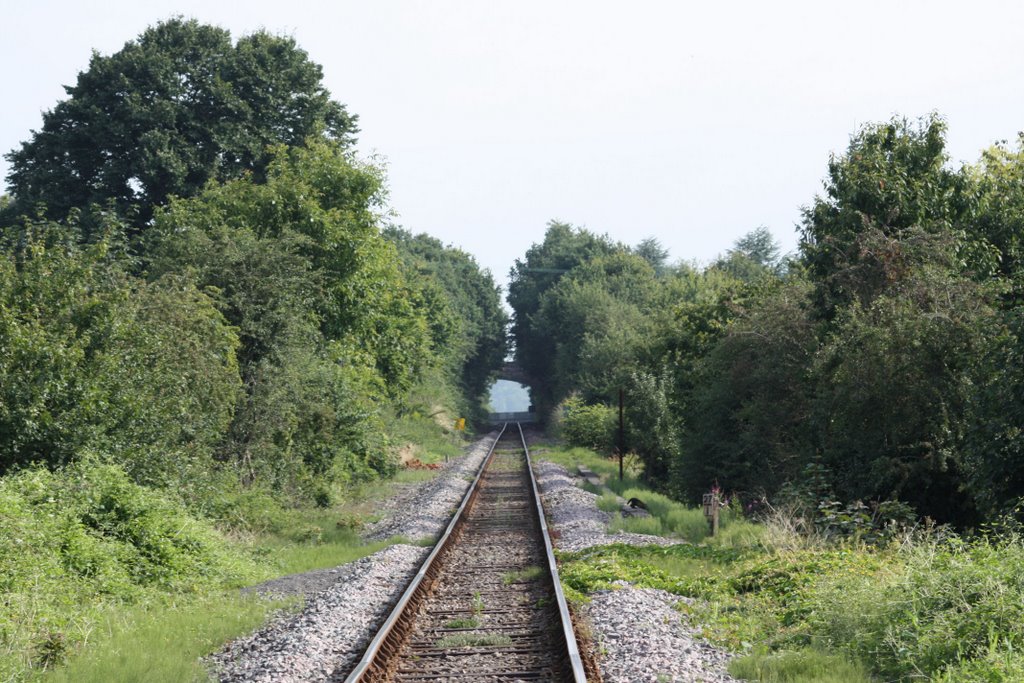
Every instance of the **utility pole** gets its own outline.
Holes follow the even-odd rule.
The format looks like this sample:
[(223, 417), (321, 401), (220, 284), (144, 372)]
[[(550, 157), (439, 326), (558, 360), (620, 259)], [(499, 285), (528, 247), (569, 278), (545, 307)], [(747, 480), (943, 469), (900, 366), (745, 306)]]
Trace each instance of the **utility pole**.
[(618, 392), (619, 404), (619, 433), (618, 437), (619, 453), (619, 475), (620, 483), (623, 479), (625, 442), (624, 433), (624, 392), (621, 387)]

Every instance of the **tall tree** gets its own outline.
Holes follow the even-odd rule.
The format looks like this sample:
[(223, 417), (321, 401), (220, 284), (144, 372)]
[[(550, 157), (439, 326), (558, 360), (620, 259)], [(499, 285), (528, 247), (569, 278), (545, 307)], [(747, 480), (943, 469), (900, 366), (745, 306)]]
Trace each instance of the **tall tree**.
[(532, 245), (523, 259), (517, 259), (511, 273), (507, 299), (513, 310), (512, 338), (515, 345), (516, 359), (538, 384), (537, 389), (543, 394), (551, 340), (536, 330), (533, 318), (540, 308), (542, 296), (572, 269), (599, 256), (609, 254), (618, 249), (607, 237), (595, 235), (587, 230), (557, 221), (550, 221), (542, 243)]
[[(824, 197), (818, 197), (804, 212), (801, 249), (809, 277), (816, 283), (817, 308), (824, 318), (832, 318), (838, 309), (856, 299), (865, 306), (888, 285), (890, 278), (900, 276), (893, 268), (899, 260), (899, 253), (882, 254), (866, 249), (861, 236), (872, 230), (897, 241), (906, 230), (915, 228), (931, 234), (957, 235), (956, 229), (971, 210), (970, 193), (965, 191), (966, 174), (946, 168), (945, 123), (935, 115), (915, 124), (905, 119), (895, 119), (887, 123), (867, 125), (853, 136), (846, 154), (830, 158)], [(955, 249), (962, 252), (966, 243), (960, 239)]]
[(450, 333), (442, 331), (443, 338), (436, 335), (435, 348), (445, 357), (462, 389), (473, 404), (480, 404), (505, 356), (508, 317), (501, 304), (501, 292), (489, 271), (480, 267), (472, 256), (425, 234), (416, 235), (398, 228), (389, 228), (384, 235), (396, 245), (407, 266), (422, 283), (436, 282), (453, 315), (456, 329)]
[(232, 426), (231, 450), (245, 477), (273, 477), (281, 485), (304, 479), (305, 472), (320, 475), (343, 462), (338, 471), (357, 475), (388, 471), (390, 464), (374, 435), (381, 430), (373, 422), (374, 407), (404, 394), (433, 357), (419, 289), (406, 283), (395, 248), (382, 237), (375, 221), (381, 182), (379, 170), (358, 163), (335, 143), (312, 140), (308, 147), (277, 147), (262, 184), (247, 177), (210, 187), (195, 198), (174, 200), (159, 212), (144, 241), (149, 277), (184, 271), (193, 275), (200, 287), (214, 291), (225, 317), (239, 332), (242, 344), (239, 354), (246, 394)]
[(717, 483), (725, 489), (755, 496), (775, 494), (783, 483), (799, 475), (810, 449), (808, 372), (818, 344), (805, 308), (811, 286), (803, 280), (792, 276), (787, 280), (767, 283), (739, 311), (707, 353), (695, 363), (695, 381), (687, 402), (687, 430), (683, 440), (682, 459), (674, 473), (674, 488), (694, 500)]
[(1018, 136), (1017, 149), (1010, 149), (1004, 144), (995, 145), (984, 152), (980, 163), (973, 171), (978, 190), (979, 204), (971, 230), (976, 239), (995, 251), (998, 256), (998, 269), (1001, 275), (1012, 277), (1021, 274), (1024, 264), (1024, 132)]
[(835, 328), (817, 354), (815, 368), (814, 424), (825, 463), (835, 472), (836, 492), (847, 499), (883, 499), (891, 497), (912, 503), (919, 512), (945, 522), (968, 524), (975, 522), (973, 504), (963, 487), (963, 453), (970, 401), (974, 392), (973, 369), (993, 332), (993, 316), (985, 288), (955, 273), (951, 257), (944, 268), (935, 262), (915, 268), (913, 273), (864, 306), (854, 302), (835, 319)]
[(644, 239), (633, 248), (633, 252), (648, 262), (655, 271), (660, 273), (666, 268), (669, 256), (669, 250), (663, 246), (659, 240), (652, 236)]
[(769, 229), (763, 226), (758, 227), (735, 241), (733, 249), (729, 251), (741, 254), (757, 264), (766, 268), (772, 268), (777, 264), (779, 256), (779, 245)]
[(1018, 137), (1016, 150), (1000, 143), (985, 151), (980, 164), (972, 170), (978, 187), (979, 206), (972, 230), (981, 244), (998, 252), (998, 277), (1004, 284), (997, 313), (1003, 326), (999, 335), (991, 335), (989, 348), (979, 364), (974, 382), (978, 389), (971, 408), (972, 419), (967, 439), (966, 467), (971, 489), (982, 511), (994, 515), (1014, 510), (1024, 496), (1024, 391), (1024, 244), (1024, 133)]
[(309, 136), (318, 135), (349, 145), (356, 130), (356, 118), (333, 100), (322, 84), (322, 71), (291, 38), (256, 32), (233, 43), (227, 30), (179, 18), (154, 25), (113, 55), (93, 54), (88, 70), (80, 73), (76, 85), (65, 88), (69, 97), (43, 116), (43, 127), (7, 156), (12, 168), (7, 178), (15, 200), (8, 212), (34, 213), (40, 205), (48, 217), (63, 218), (71, 208), (111, 204), (132, 217), (137, 228), (150, 221), (154, 207), (165, 203), (169, 195), (193, 196), (212, 179), (223, 181), (251, 172), (260, 179), (270, 159), (269, 144), (302, 145)]
[(733, 246), (724, 257), (720, 257), (714, 264), (715, 268), (722, 270), (734, 277), (746, 282), (751, 282), (767, 276), (777, 275), (780, 271), (779, 250), (778, 242), (766, 227), (761, 226), (743, 236), (735, 241)]
[(659, 283), (649, 262), (633, 254), (622, 251), (593, 259), (576, 267), (543, 295), (540, 308), (532, 319), (534, 331), (546, 342), (541, 373), (551, 400), (558, 401), (574, 390), (581, 390), (586, 400), (607, 401), (627, 381), (634, 370), (637, 357), (649, 334), (651, 309), (657, 306)]

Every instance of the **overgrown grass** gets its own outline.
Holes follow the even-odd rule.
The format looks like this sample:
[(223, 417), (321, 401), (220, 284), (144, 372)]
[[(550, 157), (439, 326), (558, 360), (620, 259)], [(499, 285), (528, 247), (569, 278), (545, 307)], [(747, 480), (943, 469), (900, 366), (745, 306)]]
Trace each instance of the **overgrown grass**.
[(922, 537), (883, 547), (840, 545), (795, 548), (770, 546), (763, 535), (752, 546), (732, 547), (707, 543), (666, 548), (615, 546), (591, 549), (562, 557), (561, 576), (569, 594), (583, 598), (594, 590), (614, 588), (618, 579), (699, 599), (681, 608), (711, 642), (748, 656), (735, 663), (733, 674), (763, 681), (917, 681), (1018, 681), (1024, 671), (1024, 543), (1018, 538), (991, 541)]
[(584, 465), (602, 477), (607, 486), (618, 493), (626, 488), (641, 486), (639, 478), (642, 472), (642, 465), (635, 459), (627, 458), (623, 482), (618, 482), (618, 460), (604, 457), (589, 449), (574, 447), (567, 447), (552, 443), (544, 443), (533, 446), (534, 458), (552, 461), (562, 465), (574, 474), (579, 465)]
[[(641, 500), (646, 506), (652, 518), (645, 520), (641, 518), (626, 518), (616, 525), (628, 531), (680, 537), (691, 542), (699, 542), (709, 535), (710, 529), (702, 511), (673, 500), (662, 494), (653, 491), (645, 487), (636, 486), (622, 489), (620, 495), (627, 500), (634, 498)], [(722, 526), (728, 525), (728, 520)]]
[[(584, 450), (548, 447), (541, 456), (573, 469), (581, 463), (606, 477), (606, 485), (621, 496), (641, 498), (653, 516), (616, 521), (617, 528), (687, 537), (698, 543), (666, 547), (604, 546), (561, 556), (561, 577), (568, 596), (582, 602), (594, 590), (614, 589), (618, 580), (698, 599), (691, 604), (679, 603), (691, 623), (699, 626), (705, 639), (742, 655), (732, 665), (733, 675), (759, 681), (847, 683), (932, 680), (937, 683), (968, 683), (1024, 681), (1024, 538), (1008, 532), (999, 538), (983, 537), (971, 539), (924, 532), (891, 540), (888, 545), (867, 545), (854, 539), (839, 542), (796, 534), (797, 525), (780, 516), (765, 524), (751, 524), (725, 510), (719, 535), (710, 538), (701, 514), (643, 487), (634, 470), (624, 483), (617, 482), (617, 464)], [(610, 496), (603, 493), (599, 504), (610, 507)]]
[(761, 653), (740, 658), (730, 663), (729, 671), (735, 678), (766, 683), (872, 683), (864, 666), (856, 662), (852, 662), (838, 655), (825, 653), (811, 648), (805, 648), (800, 650), (771, 653)]
[(984, 539), (967, 542), (957, 539), (925, 539), (882, 554), (885, 568), (873, 577), (828, 575), (814, 587), (813, 606), (806, 619), (808, 625), (831, 645), (839, 647), (861, 661), (871, 661), (875, 670), (884, 677), (906, 679), (921, 673), (950, 676), (954, 670), (973, 671), (975, 676), (984, 667), (992, 677), (1002, 667), (1021, 667), (1024, 648), (1024, 543), (1016, 537), (995, 542)]
[[(609, 513), (617, 513), (621, 508), (622, 504), (619, 497), (614, 493), (610, 491), (605, 491), (600, 493), (596, 503), (599, 509)], [(588, 490), (592, 487), (587, 486)]]
[(177, 603), (147, 605), (106, 611), (97, 621), (88, 640), (88, 647), (81, 656), (75, 657), (65, 666), (48, 671), (41, 679), (46, 683), (108, 683), (112, 681), (207, 681), (208, 674), (200, 658), (216, 650), (233, 637), (250, 631), (260, 625), (271, 611), (287, 607), (291, 603), (241, 596), (237, 591), (183, 599)]
[[(628, 459), (623, 480), (618, 480), (618, 460), (605, 458), (591, 450), (577, 447), (569, 448), (551, 444), (543, 444), (536, 457), (561, 464), (574, 474), (581, 464), (600, 476), (608, 490), (596, 488), (584, 482), (583, 488), (599, 495), (597, 502), (599, 508), (610, 513), (618, 513), (621, 508), (620, 499), (638, 498), (647, 506), (650, 517), (616, 517), (611, 524), (611, 530), (674, 537), (697, 543), (708, 537), (710, 530), (702, 510), (690, 507), (650, 488), (642, 480), (642, 467), (634, 459)], [(730, 545), (742, 545), (754, 542), (763, 531), (726, 507), (721, 513), (719, 531), (721, 538), (715, 542)]]
[[(442, 431), (437, 421), (440, 415), (429, 416), (415, 413), (390, 422), (391, 439), (396, 446), (410, 449), (412, 456), (425, 463), (441, 463), (460, 455), (463, 442), (458, 434), (452, 431)], [(443, 419), (447, 420), (447, 412)]]
[[(342, 564), (362, 557), (403, 539), (364, 544), (357, 532), (394, 483), (417, 483), (436, 476), (431, 470), (400, 470), (391, 482), (351, 482), (332, 493), (332, 507), (288, 509), (285, 499), (258, 488), (225, 487), (222, 494), (197, 502), (133, 483), (121, 468), (87, 458), (61, 473), (32, 468), (0, 479), (0, 588), (5, 596), (0, 608), (0, 680), (28, 680), (44, 674), (48, 680), (102, 681), (115, 680), (178, 681), (204, 678), (197, 657), (217, 649), (224, 641), (256, 626), (278, 603), (242, 598), (226, 590), (283, 575)], [(434, 425), (430, 452), (459, 454), (460, 448)]]
[(241, 552), (208, 522), (192, 515), (170, 496), (132, 483), (122, 468), (90, 459), (57, 473), (33, 468), (0, 479), (0, 591), (4, 596), (0, 611), (0, 680), (24, 678), (33, 668), (47, 668), (58, 664), (88, 641), (100, 615), (124, 605), (156, 604), (170, 595), (199, 594), (256, 580), (266, 573), (249, 552)]
[(260, 540), (255, 548), (259, 552), (273, 568), (273, 574), (284, 575), (334, 566), (359, 559), (395, 543), (408, 541), (399, 538), (365, 544), (356, 531), (349, 528), (338, 528), (329, 516), (322, 523), (312, 522), (303, 526), (314, 539), (290, 538), (285, 534), (269, 536)]
[(631, 533), (654, 535), (670, 535), (666, 532), (660, 519), (652, 516), (650, 517), (631, 516), (629, 517), (614, 517), (608, 528), (614, 532), (623, 531)]
[(170, 496), (132, 483), (119, 467), (87, 461), (59, 473), (31, 469), (0, 479), (0, 585), (5, 596), (0, 612), (0, 680), (24, 680), (43, 670), (56, 680), (188, 680), (184, 673), (194, 671), (197, 652), (209, 652), (228, 638), (256, 626), (273, 604), (234, 597), (222, 591), (276, 576), (341, 564), (377, 551), (398, 539), (365, 545), (357, 534), (359, 515), (345, 508), (285, 511), (278, 506), (272, 530), (224, 535), (203, 519), (193, 516)]

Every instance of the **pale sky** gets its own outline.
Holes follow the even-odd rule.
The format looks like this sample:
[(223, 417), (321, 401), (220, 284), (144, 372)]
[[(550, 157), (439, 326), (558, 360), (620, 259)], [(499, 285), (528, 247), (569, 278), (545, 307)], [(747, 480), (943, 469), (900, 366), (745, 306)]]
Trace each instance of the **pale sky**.
[(915, 118), (937, 110), (949, 123), (949, 149), (954, 161), (975, 161), (981, 149), (1024, 128), (1024, 2), (970, 2), (672, 2), (399, 0), (312, 2), (189, 0), (167, 1), (0, 0), (1, 150), (9, 151), (41, 124), (41, 111), (51, 109), (87, 63), (92, 48), (109, 55), (156, 21), (178, 14), (228, 28), (235, 37), (260, 28), (291, 35), (324, 69), (326, 87), (361, 118), (360, 151), (386, 159), (395, 221), (411, 230), (428, 232), (475, 255), (503, 284), (514, 259), (541, 237), (550, 218), (568, 221), (631, 244), (652, 235), (671, 250), (672, 258), (708, 261), (759, 224), (770, 228), (787, 251), (796, 247), (800, 208), (819, 192), (830, 152), (842, 152), (857, 126), (899, 114)]

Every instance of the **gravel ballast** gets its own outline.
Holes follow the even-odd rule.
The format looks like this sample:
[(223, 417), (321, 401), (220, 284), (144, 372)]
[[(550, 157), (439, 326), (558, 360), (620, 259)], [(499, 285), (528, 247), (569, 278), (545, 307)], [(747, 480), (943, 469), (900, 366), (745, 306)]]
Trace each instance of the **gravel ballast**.
[(437, 477), (417, 486), (409, 488), (383, 505), (384, 518), (368, 526), (364, 536), (367, 540), (383, 540), (395, 537), (401, 537), (416, 541), (437, 536), (445, 529), (480, 467), (490, 447), (497, 435), (495, 431), (467, 448), (464, 455), (446, 464)]
[[(265, 595), (303, 595), (306, 605), (298, 612), (284, 613), (254, 633), (234, 641), (208, 661), (221, 683), (264, 682), (298, 683), (343, 680), (428, 554), (429, 548), (398, 544), (346, 565), (276, 579), (247, 590)], [(662, 591), (637, 588), (624, 583), (617, 590), (597, 591), (580, 611), (594, 637), (603, 678), (607, 683), (650, 681), (726, 683), (734, 680), (724, 671), (729, 655), (701, 641), (673, 606), (683, 599)], [(405, 490), (381, 505), (387, 515), (368, 530), (368, 540), (400, 536), (414, 540), (436, 537), (446, 526), (488, 450), (494, 434), (468, 447), (465, 455), (452, 461), (433, 479)], [(559, 549), (574, 550), (611, 543), (662, 544), (679, 542), (659, 537), (625, 533), (607, 534), (610, 516), (596, 507), (597, 496), (575, 486), (575, 479), (556, 463), (536, 462), (535, 468), (544, 503)]]
[[(281, 577), (244, 590), (268, 596), (302, 596), (306, 601), (298, 613), (282, 613), (254, 633), (231, 642), (223, 650), (209, 658), (209, 666), (221, 683), (263, 682), (302, 683), (342, 680), (355, 664), (431, 550), (425, 547), (397, 544), (342, 566)], [(365, 538), (372, 540), (400, 537), (415, 541), (436, 537), (444, 530), (497, 435), (492, 433), (467, 447), (465, 454), (451, 461), (431, 480), (408, 487), (380, 505), (385, 516), (369, 528)]]
[(535, 476), (544, 501), (545, 510), (553, 527), (559, 532), (555, 545), (561, 550), (574, 552), (598, 545), (620, 544), (637, 545), (675, 545), (681, 541), (658, 536), (625, 532), (609, 533), (607, 529), (612, 517), (597, 507), (597, 495), (578, 487), (575, 483), (581, 479), (573, 477), (560, 465), (546, 461), (537, 461), (534, 465)]
[[(675, 605), (690, 600), (659, 590), (640, 588), (621, 581), (618, 589), (597, 591), (590, 595), (591, 602), (583, 606), (581, 615), (587, 623), (593, 639), (599, 667), (605, 683), (731, 683), (735, 681), (725, 670), (731, 655), (706, 643), (685, 622)], [(535, 461), (534, 468), (550, 527), (557, 532), (555, 544), (560, 550), (577, 551), (594, 546), (621, 543), (632, 545), (673, 545), (681, 541), (650, 535), (627, 533), (607, 533), (611, 516), (597, 507), (598, 496), (578, 487), (579, 478), (571, 476), (561, 465), (545, 461)]]
[(737, 681), (726, 672), (729, 655), (699, 639), (687, 625), (673, 605), (681, 601), (679, 597), (660, 590), (637, 588), (624, 584), (621, 588), (596, 592), (590, 595), (591, 602), (585, 606), (584, 614), (592, 625), (599, 655), (599, 663), (605, 683), (673, 682), (682, 683), (729, 683)]
[[(310, 596), (301, 612), (276, 619), (251, 635), (236, 640), (212, 658), (212, 667), (221, 683), (263, 682), (291, 683), (333, 680), (334, 672), (346, 672), (352, 668), (373, 636), (377, 625), (383, 621), (426, 556), (430, 549), (405, 545), (394, 545), (347, 565), (338, 571), (334, 583)], [(291, 577), (290, 590), (296, 586), (296, 577)]]

